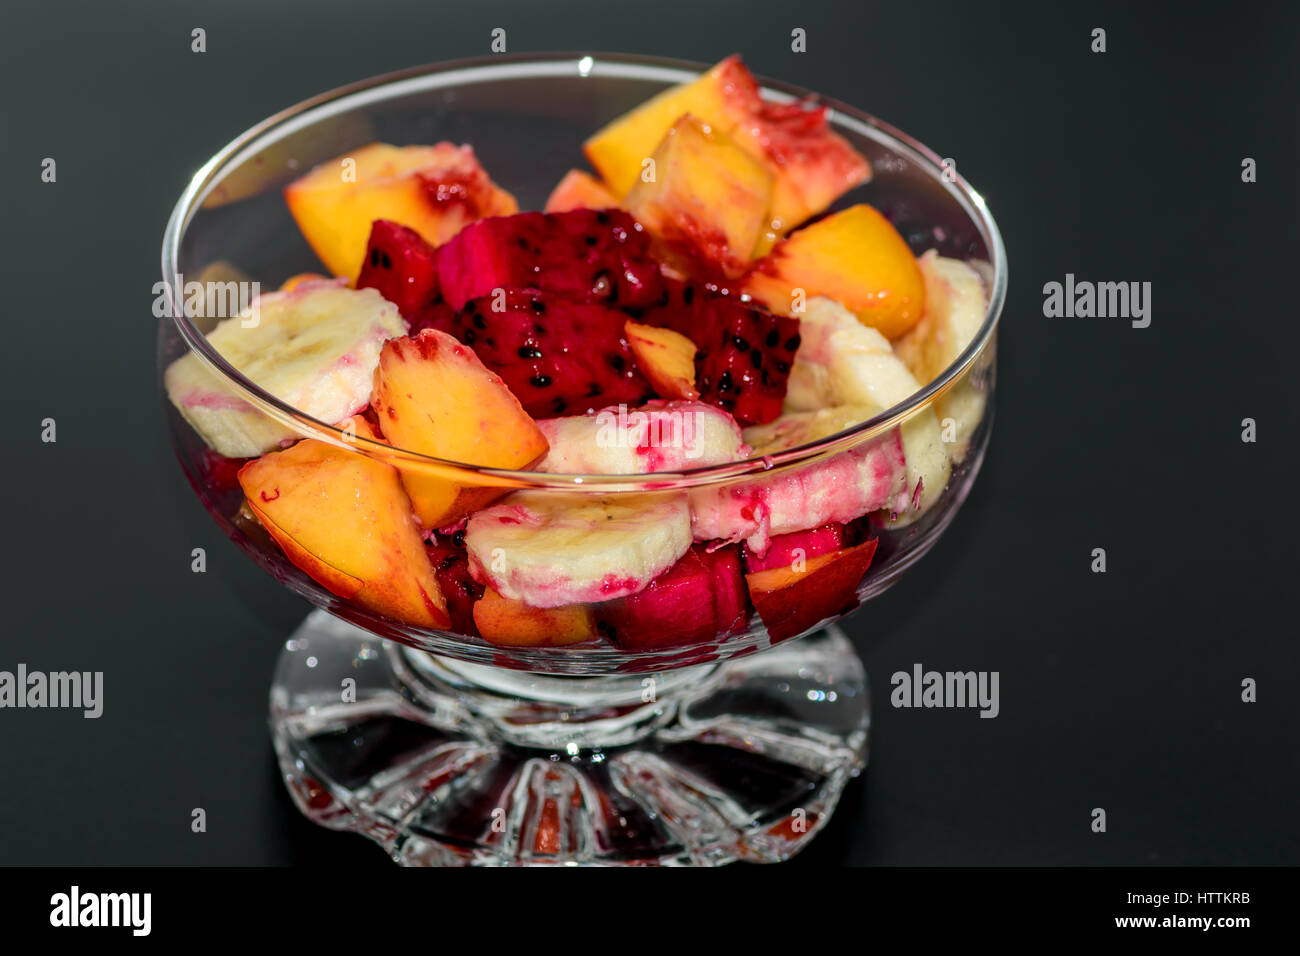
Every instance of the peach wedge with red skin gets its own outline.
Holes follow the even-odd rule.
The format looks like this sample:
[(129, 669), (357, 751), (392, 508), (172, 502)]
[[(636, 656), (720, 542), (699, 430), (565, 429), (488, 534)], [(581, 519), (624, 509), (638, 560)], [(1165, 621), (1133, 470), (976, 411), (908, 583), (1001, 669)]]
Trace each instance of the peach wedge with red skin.
[(857, 606), (857, 588), (870, 566), (878, 541), (873, 538), (860, 545), (823, 554), (787, 567), (776, 567), (745, 575), (751, 599), (773, 642), (797, 636), (823, 620)]
[[(485, 368), (471, 349), (440, 330), (427, 329), (414, 336), (389, 340), (381, 351), (371, 401), (385, 441), (399, 448), (428, 456), (473, 465), (506, 469), (524, 469), (545, 455), (549, 445), (542, 433), (498, 375)], [(467, 485), (422, 469), (418, 465), (398, 466), (421, 525), (427, 529), (444, 528), (506, 493), (510, 489)]]
[(355, 279), (359, 273), (373, 220), (384, 219), (412, 228), (434, 246), (446, 241), (465, 225), (480, 218), (517, 213), (515, 197), (493, 184), (469, 147), (443, 143), (432, 146), (395, 146), (374, 142), (322, 164), (284, 188), (286, 203), (305, 239), (332, 274)]
[(691, 113), (716, 131), (732, 136), (736, 144), (767, 166), (774, 178), (770, 225), (765, 235), (764, 251), (775, 238), (828, 208), (842, 194), (871, 178), (869, 162), (844, 139), (829, 128), (825, 108), (803, 103), (775, 103), (762, 100), (758, 83), (737, 55), (725, 58), (695, 81), (668, 89), (603, 127), (583, 144), (586, 155), (616, 197), (628, 194), (640, 177), (643, 164), (669, 128), (682, 114)]
[[(444, 628), (450, 625), (446, 605), (411, 511), (411, 505), (395, 469), (366, 455), (314, 439), (306, 439), (282, 451), (272, 452), (246, 465), (238, 473), (251, 512), (296, 566), (334, 593), (376, 613), (419, 627)], [(367, 434), (358, 426), (356, 434)]]
[(803, 103), (770, 103), (764, 102), (743, 119), (731, 134), (740, 147), (763, 159), (774, 172), (770, 228), (759, 248), (765, 252), (776, 239), (828, 208), (840, 196), (870, 179), (871, 171), (867, 161), (844, 139), (831, 131), (827, 125), (824, 107), (813, 107)]
[(861, 323), (874, 328), (891, 340), (909, 331), (920, 319), (925, 309), (925, 282), (916, 258), (892, 224), (870, 205), (859, 204), (822, 219), (784, 239), (764, 258), (755, 263), (741, 288), (775, 312), (794, 315), (798, 289), (805, 299), (820, 296), (835, 300), (853, 312)]
[(503, 597), (490, 587), (486, 587), (482, 597), (473, 606), (473, 618), (480, 634), (488, 642), (501, 646), (565, 646), (594, 639), (597, 633), (593, 611), (589, 605), (577, 604), (554, 608), (536, 608), (519, 601)]
[(621, 206), (619, 200), (602, 182), (586, 172), (576, 169), (571, 169), (556, 186), (548, 198), (543, 211), (547, 213), (557, 213), (583, 208), (596, 210)]
[(653, 175), (641, 179), (625, 198), (627, 208), (657, 240), (664, 256), (693, 273), (701, 263), (733, 279), (744, 271), (767, 225), (773, 178), (764, 165), (739, 147), (728, 137), (687, 113), (669, 129), (653, 154)]
[(735, 55), (722, 61), (696, 80), (664, 91), (611, 122), (591, 136), (584, 144), (584, 152), (594, 168), (616, 196), (625, 196), (641, 178), (645, 159), (651, 155), (670, 127), (684, 114), (690, 113), (722, 131), (732, 129), (758, 99), (753, 77)]

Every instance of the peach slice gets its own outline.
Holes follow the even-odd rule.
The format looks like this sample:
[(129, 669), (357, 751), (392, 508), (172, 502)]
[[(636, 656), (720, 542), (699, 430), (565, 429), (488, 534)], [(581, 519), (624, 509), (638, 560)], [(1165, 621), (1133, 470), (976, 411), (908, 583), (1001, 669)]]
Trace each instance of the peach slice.
[(695, 385), (695, 357), (697, 349), (694, 343), (684, 335), (667, 328), (650, 326), (628, 320), (625, 324), (625, 335), (639, 368), (659, 396), (666, 399), (693, 401), (700, 397)]
[(560, 181), (549, 196), (543, 211), (547, 213), (558, 213), (580, 208), (597, 209), (611, 208), (620, 206), (618, 198), (600, 181), (584, 171), (571, 169)]
[(844, 139), (828, 129), (824, 108), (801, 103), (778, 104), (763, 102), (730, 133), (740, 147), (763, 159), (774, 172), (769, 228), (760, 241), (757, 254), (764, 254), (777, 239), (813, 216), (823, 212), (840, 196), (871, 177), (871, 169), (865, 158)]
[(797, 289), (805, 299), (823, 295), (844, 305), (865, 325), (872, 327), (888, 338), (896, 339), (917, 324), (925, 308), (925, 282), (915, 257), (894, 226), (870, 205), (858, 204), (812, 224), (781, 241), (768, 256), (756, 262), (741, 288), (773, 311), (796, 316)]
[[(440, 330), (425, 329), (416, 336), (392, 339), (385, 343), (375, 375), (372, 403), (385, 440), (402, 449), (457, 462), (506, 469), (524, 469), (544, 455), (549, 447), (543, 434), (498, 375), (485, 368), (471, 349)], [(402, 478), (423, 528), (444, 528), (506, 493), (509, 488), (470, 487), (412, 467), (402, 468)]]
[(733, 56), (723, 60), (695, 81), (666, 90), (605, 126), (586, 141), (583, 148), (588, 159), (616, 196), (626, 195), (640, 179), (645, 160), (649, 158), (668, 130), (683, 114), (690, 113), (724, 131), (733, 127), (758, 99), (753, 78), (738, 57)]
[(687, 113), (671, 126), (653, 154), (653, 177), (639, 181), (626, 198), (627, 208), (658, 240), (669, 259), (685, 260), (689, 272), (693, 263), (704, 262), (729, 277), (736, 277), (744, 271), (767, 223), (772, 190), (772, 176), (765, 166), (740, 148), (728, 137)]
[(825, 108), (806, 103), (775, 103), (762, 100), (756, 79), (735, 54), (723, 60), (695, 81), (667, 90), (605, 126), (584, 144), (586, 156), (616, 196), (625, 196), (640, 178), (644, 163), (669, 128), (683, 113), (690, 113), (717, 131), (731, 136), (740, 147), (765, 164), (774, 176), (770, 221), (759, 246), (764, 253), (779, 236), (829, 207), (838, 197), (871, 177), (868, 161), (828, 126)]
[(394, 146), (374, 142), (320, 165), (284, 189), (285, 202), (308, 243), (331, 273), (355, 280), (362, 264), (373, 220), (386, 219), (413, 229), (435, 246), (447, 240), (468, 223), (489, 216), (513, 214), (519, 210), (514, 197), (494, 184), (479, 164), (471, 148), (443, 142), (433, 146)]
[(491, 643), (503, 646), (565, 646), (593, 639), (596, 635), (596, 626), (592, 607), (582, 604), (545, 609), (532, 607), (520, 601), (506, 598), (487, 586), (482, 598), (474, 604), (472, 615), (482, 637)]
[(825, 619), (840, 613), (855, 605), (857, 588), (869, 567), (875, 552), (878, 539), (873, 538), (860, 545), (823, 554), (789, 566), (779, 566), (746, 575), (746, 581), (753, 604), (774, 642), (798, 635)]
[(319, 440), (306, 439), (282, 451), (272, 452), (244, 466), (238, 475), (250, 511), (283, 550), (290, 561), (335, 594), (372, 611), (414, 625), (441, 629), (451, 625), (446, 606), (397, 471), (387, 464)]

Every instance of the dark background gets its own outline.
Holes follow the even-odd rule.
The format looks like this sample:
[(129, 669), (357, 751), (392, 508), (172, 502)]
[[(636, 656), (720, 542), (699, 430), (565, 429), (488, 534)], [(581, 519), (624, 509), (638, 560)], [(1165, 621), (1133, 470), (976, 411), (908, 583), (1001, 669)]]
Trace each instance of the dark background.
[[(1000, 339), (998, 417), (988, 461), (967, 505), (936, 549), (894, 589), (848, 621), (877, 693), (870, 767), (796, 866), (851, 864), (1261, 864), (1298, 862), (1295, 446), (1297, 74), (1295, 7), (1077, 4), (690, 2), (363, 3), (224, 0), (220, 4), (48, 2), (7, 8), (0, 41), (5, 123), (0, 159), (6, 213), (0, 244), (5, 296), (5, 615), (0, 668), (104, 670), (106, 712), (97, 722), (68, 711), (0, 711), (0, 864), (388, 864), (369, 842), (316, 829), (298, 816), (279, 782), (265, 725), (268, 682), (281, 641), (308, 608), (237, 553), (194, 499), (165, 441), (154, 366), (156, 324), (150, 313), (164, 221), (190, 175), (219, 147), (267, 114), (345, 82), (419, 63), (487, 54), (491, 28), (506, 27), (510, 51), (611, 50), (713, 61), (739, 50), (753, 69), (864, 107), (954, 159), (997, 216), (1008, 248), (1012, 280)], [(889, 675), (919, 662), (930, 668), (999, 670), (1002, 714), (889, 708)], [(1152, 327), (1136, 331), (1124, 320), (1043, 318), (1041, 286), (1070, 272), (1083, 279), (1153, 282)], [(207, 549), (208, 574), (190, 573), (190, 550)], [(207, 809), (208, 833), (190, 833), (191, 808)], [(57, 418), (58, 444), (41, 443), (39, 422)], [(40, 160), (57, 159), (58, 183), (40, 183)], [(206, 28), (208, 52), (190, 53), (190, 29)], [(790, 52), (791, 28), (807, 29), (808, 53)], [(1108, 833), (1090, 832), (1092, 807), (1107, 809)], [(1107, 549), (1108, 573), (1090, 573), (1092, 548)], [(1107, 29), (1106, 54), (1089, 52), (1091, 29)], [(1240, 441), (1242, 418), (1258, 420), (1258, 443)], [(1258, 703), (1240, 701), (1242, 678), (1258, 680)], [(1258, 183), (1240, 181), (1244, 156), (1258, 160)]]

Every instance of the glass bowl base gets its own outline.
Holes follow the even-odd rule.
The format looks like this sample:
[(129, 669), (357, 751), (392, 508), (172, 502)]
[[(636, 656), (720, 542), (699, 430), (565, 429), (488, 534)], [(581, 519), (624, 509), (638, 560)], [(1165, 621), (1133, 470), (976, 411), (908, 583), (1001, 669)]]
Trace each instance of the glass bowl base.
[(279, 661), (271, 694), (271, 731), (286, 786), (300, 810), (319, 826), (366, 835), (402, 865), (718, 865), (740, 860), (775, 863), (799, 852), (827, 821), (847, 781), (866, 765), (869, 694), (862, 665), (843, 633), (832, 626), (749, 657), (652, 674), (588, 678), (546, 676), (447, 660), (385, 641), (325, 613), (315, 610), (287, 642)]

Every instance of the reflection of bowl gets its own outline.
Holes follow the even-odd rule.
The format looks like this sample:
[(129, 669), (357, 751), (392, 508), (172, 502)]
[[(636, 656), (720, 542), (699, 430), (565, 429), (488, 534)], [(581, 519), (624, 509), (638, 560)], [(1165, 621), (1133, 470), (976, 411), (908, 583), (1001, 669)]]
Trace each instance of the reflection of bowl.
[[(205, 506), (235, 542), (279, 581), (356, 628), (314, 616), (288, 646), (273, 698), (273, 723), (289, 783), (305, 812), (327, 825), (366, 830), (404, 860), (434, 862), (528, 858), (605, 860), (779, 858), (791, 853), (828, 813), (865, 740), (865, 698), (859, 666), (840, 636), (822, 634), (731, 665), (719, 663), (773, 644), (756, 614), (740, 633), (635, 653), (597, 642), (561, 647), (503, 647), (466, 635), (403, 624), (338, 598), (293, 565), (257, 526), (236, 519), (242, 492), (214, 478), (201, 440), (168, 404), (169, 423), (182, 466)], [(551, 185), (575, 162), (582, 138), (610, 119), (666, 87), (694, 76), (695, 65), (624, 57), (530, 56), (436, 65), (370, 80), (315, 98), (270, 118), (225, 148), (198, 172), (174, 211), (163, 242), (163, 276), (169, 288), (231, 268), (271, 289), (290, 275), (319, 268), (284, 207), (280, 188), (301, 172), (375, 139), (395, 143), (469, 142), (493, 177), (518, 196), (521, 208), (540, 208)], [(862, 601), (881, 592), (935, 542), (964, 499), (982, 458), (991, 423), (994, 330), (1006, 287), (1005, 250), (981, 198), (923, 147), (867, 115), (833, 103), (832, 125), (872, 162), (876, 178), (840, 202), (869, 201), (892, 219), (917, 253), (929, 248), (977, 264), (986, 279), (990, 303), (984, 326), (959, 361), (907, 402), (833, 437), (766, 458), (672, 474), (574, 477), (470, 467), (354, 440), (284, 404), (240, 375), (202, 338), (214, 321), (167, 316), (160, 325), (160, 369), (190, 349), (259, 412), (298, 433), (476, 488), (533, 488), (544, 494), (669, 496), (686, 488), (731, 487), (825, 464), (827, 458), (879, 439), (939, 398), (974, 392), (985, 409), (943, 494), (921, 518), (893, 531), (874, 522), (860, 533), (880, 536), (874, 562), (856, 591)], [(643, 810), (645, 832), (621, 837), (592, 820), (628, 800)], [(806, 95), (793, 87), (768, 82), (765, 93), (776, 98)], [(344, 678), (355, 678), (354, 699), (339, 698)], [(560, 764), (535, 758), (553, 751), (569, 756)], [(844, 613), (843, 601), (820, 616), (830, 620)], [(786, 825), (796, 808), (808, 826)]]

